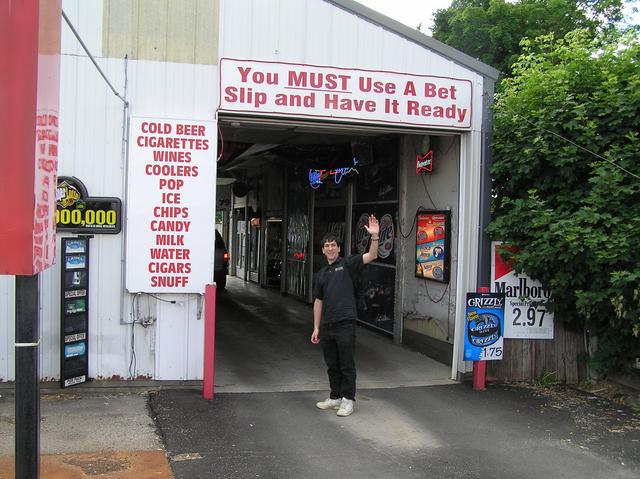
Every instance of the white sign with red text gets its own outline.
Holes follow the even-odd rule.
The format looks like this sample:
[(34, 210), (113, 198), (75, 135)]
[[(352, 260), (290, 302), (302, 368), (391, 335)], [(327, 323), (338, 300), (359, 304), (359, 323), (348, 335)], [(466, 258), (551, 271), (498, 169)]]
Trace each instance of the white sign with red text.
[(428, 75), (424, 75), (274, 62), (266, 62), (223, 58), (220, 62), (220, 111), (293, 116), (304, 118), (315, 117), (319, 119), (353, 120), (367, 122), (462, 129), (470, 129), (472, 119), (472, 84), (470, 80)]
[(36, 120), (36, 164), (34, 181), (35, 185), (35, 208), (33, 238), (33, 271), (41, 271), (54, 264), (56, 252), (56, 225), (55, 216), (57, 196), (58, 139), (59, 135), (58, 125), (59, 119), (57, 111), (46, 109), (38, 109)]
[(505, 293), (504, 337), (516, 339), (554, 339), (554, 314), (546, 309), (541, 303), (550, 299), (550, 293), (539, 281), (533, 280), (524, 274), (517, 274), (509, 263), (502, 258), (499, 253), (501, 242), (492, 242), (492, 273), (491, 292)]
[(126, 287), (129, 292), (203, 293), (205, 285), (212, 282), (212, 257), (214, 233), (216, 146), (217, 135), (215, 122), (207, 121), (141, 118), (131, 118), (128, 181), (126, 275)]

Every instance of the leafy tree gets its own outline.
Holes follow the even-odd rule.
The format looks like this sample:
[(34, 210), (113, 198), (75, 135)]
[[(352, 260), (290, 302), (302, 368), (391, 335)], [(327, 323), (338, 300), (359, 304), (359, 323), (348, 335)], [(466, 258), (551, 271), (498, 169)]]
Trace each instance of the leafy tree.
[(594, 36), (598, 30), (614, 28), (614, 22), (622, 18), (622, 0), (521, 0), (517, 2), (508, 2), (504, 0), (454, 0), (449, 8), (438, 10), (434, 16), (433, 37), (478, 59), (500, 70), (503, 74), (508, 75), (511, 66), (521, 52), (520, 41), (524, 38), (533, 39), (541, 35), (552, 33), (560, 37), (577, 28), (586, 28)]
[(523, 53), (513, 67), (513, 76), (504, 80), (495, 104), (494, 159), (492, 174), (495, 197), (493, 219), (488, 229), (490, 236), (520, 248), (513, 258), (516, 268), (539, 280), (552, 291), (552, 307), (557, 318), (577, 328), (585, 327), (590, 334), (598, 338), (598, 349), (591, 364), (601, 371), (625, 369), (640, 353), (640, 143), (640, 44), (638, 34), (609, 32), (594, 39), (588, 30), (576, 30), (557, 41), (552, 34), (522, 43)]

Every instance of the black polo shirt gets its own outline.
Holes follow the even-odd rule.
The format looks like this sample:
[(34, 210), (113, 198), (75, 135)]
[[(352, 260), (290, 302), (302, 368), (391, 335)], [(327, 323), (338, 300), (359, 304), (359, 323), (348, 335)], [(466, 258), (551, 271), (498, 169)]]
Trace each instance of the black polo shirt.
[(316, 275), (313, 293), (315, 299), (323, 301), (322, 314), (322, 323), (332, 323), (357, 319), (357, 310), (355, 298), (353, 278), (360, 274), (364, 265), (361, 253), (343, 258), (339, 257), (333, 264), (324, 266)]

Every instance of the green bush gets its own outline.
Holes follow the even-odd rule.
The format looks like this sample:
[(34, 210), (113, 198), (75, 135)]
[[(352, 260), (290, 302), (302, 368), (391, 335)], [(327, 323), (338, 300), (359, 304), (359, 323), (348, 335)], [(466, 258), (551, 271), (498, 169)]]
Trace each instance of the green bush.
[(590, 335), (598, 337), (598, 348), (590, 364), (601, 372), (624, 370), (640, 353), (640, 139), (640, 48), (637, 33), (606, 33), (594, 40), (586, 30), (575, 30), (559, 40), (550, 35), (523, 42), (523, 53), (513, 67), (513, 77), (504, 80), (496, 99), (492, 173), (494, 193), (493, 218), (488, 230), (491, 237), (519, 247), (519, 252), (514, 257), (516, 270), (525, 271), (551, 290), (553, 299), (549, 306), (567, 327), (586, 328)]

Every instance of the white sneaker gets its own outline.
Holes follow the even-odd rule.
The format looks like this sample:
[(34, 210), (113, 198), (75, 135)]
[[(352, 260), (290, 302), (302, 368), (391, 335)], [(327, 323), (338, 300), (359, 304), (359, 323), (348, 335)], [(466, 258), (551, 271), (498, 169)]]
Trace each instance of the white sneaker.
[(339, 408), (337, 412), (337, 416), (344, 417), (348, 416), (352, 414), (354, 410), (354, 402), (355, 401), (344, 398), (343, 397)]
[(326, 410), (327, 409), (338, 409), (340, 408), (342, 403), (342, 399), (334, 399), (328, 398), (323, 401), (319, 402), (316, 403), (316, 407), (320, 409)]

